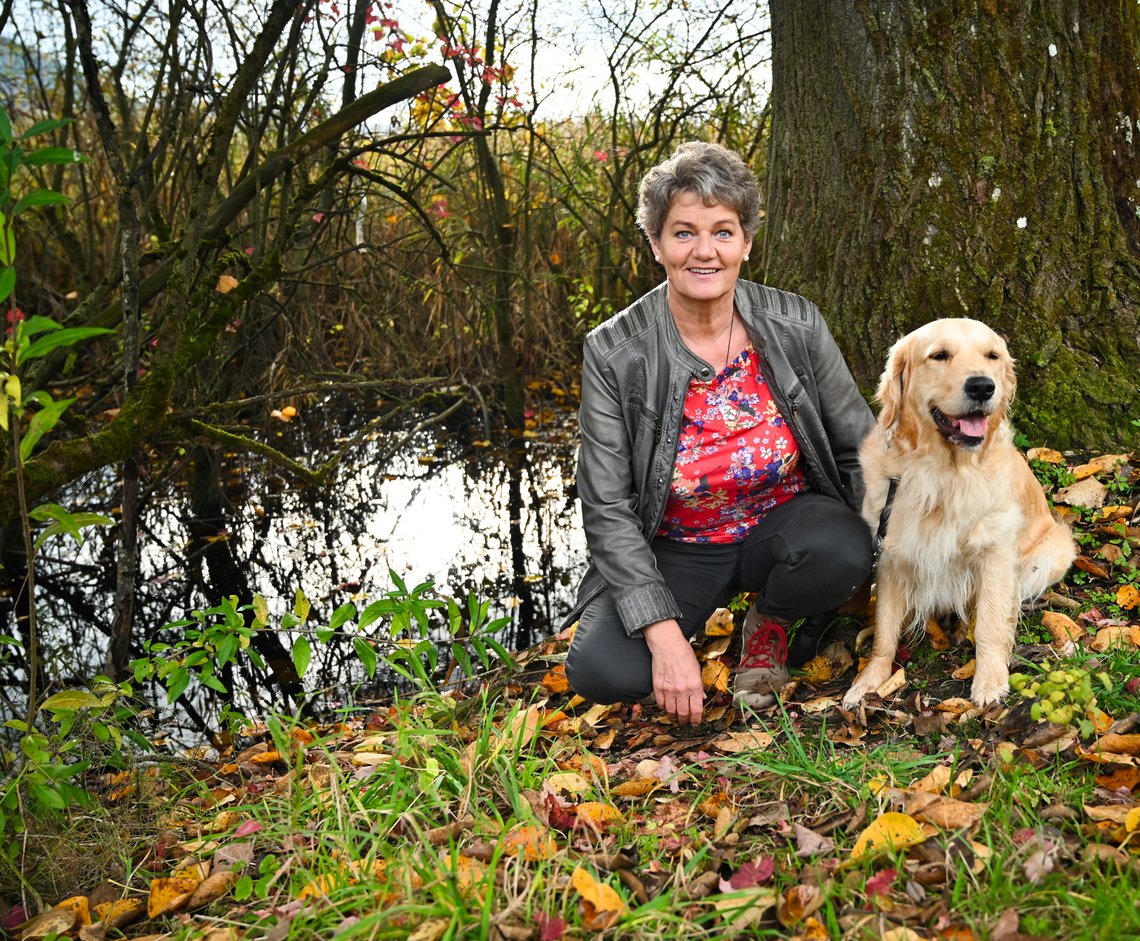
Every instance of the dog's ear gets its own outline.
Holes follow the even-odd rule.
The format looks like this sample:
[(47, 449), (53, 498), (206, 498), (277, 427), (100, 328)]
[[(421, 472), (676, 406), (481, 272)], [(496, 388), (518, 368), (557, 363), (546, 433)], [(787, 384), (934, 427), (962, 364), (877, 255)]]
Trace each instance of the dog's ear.
[(880, 422), (884, 427), (891, 428), (897, 423), (910, 375), (910, 346), (905, 336), (894, 344), (889, 352), (885, 368), (882, 374), (876, 394), (876, 399), (881, 405)]
[(1017, 380), (1014, 360), (1007, 350), (1003, 358), (1003, 380), (1006, 391), (1004, 406), (1007, 419), (1009, 416), (1016, 391)]

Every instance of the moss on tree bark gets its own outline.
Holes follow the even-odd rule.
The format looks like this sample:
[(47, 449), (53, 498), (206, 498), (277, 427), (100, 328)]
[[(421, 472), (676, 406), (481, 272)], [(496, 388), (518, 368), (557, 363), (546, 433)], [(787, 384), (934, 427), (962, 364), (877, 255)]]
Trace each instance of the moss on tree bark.
[(1031, 438), (1067, 447), (1134, 445), (1140, 409), (1140, 171), (1140, 5), (1122, 0), (1070, 0), (946, 2), (939, 0), (861, 0), (840, 4), (819, 0), (772, 0), (773, 109), (764, 264), (767, 283), (802, 293), (820, 304), (864, 388), (871, 388), (894, 338), (933, 318), (968, 316), (983, 320), (1007, 336), (1020, 368), (1015, 424)]

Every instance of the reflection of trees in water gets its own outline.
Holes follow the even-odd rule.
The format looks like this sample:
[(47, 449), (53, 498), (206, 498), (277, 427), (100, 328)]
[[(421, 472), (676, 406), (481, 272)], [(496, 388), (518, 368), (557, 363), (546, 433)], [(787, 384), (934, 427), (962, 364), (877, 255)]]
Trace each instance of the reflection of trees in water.
[[(506, 614), (514, 620), (500, 640), (509, 648), (526, 647), (549, 632), (569, 599), (570, 585), (585, 562), (574, 502), (564, 483), (573, 474), (570, 442), (512, 438), (501, 451), (458, 448), (463, 435), (454, 428), (442, 430), (434, 463), (419, 463), (416, 455), (437, 445), (427, 434), (383, 468), (373, 464), (386, 441), (371, 442), (328, 492), (301, 491), (264, 466), (236, 466), (218, 449), (192, 449), (175, 479), (147, 480), (141, 496), (140, 571), (130, 657), (142, 656), (144, 640), (178, 640), (179, 631), (161, 631), (161, 626), (233, 594), (245, 605), (256, 592), (266, 596), (276, 620), (292, 606), (294, 591), (300, 587), (312, 603), (311, 625), (327, 623), (336, 607), (352, 600), (360, 609), (389, 589), (389, 566), (411, 585), (434, 575), (439, 594), (453, 596), (465, 610), (468, 593), (492, 600), (492, 616)], [(114, 531), (89, 529), (83, 549), (57, 539), (47, 545), (41, 570), (39, 603), (47, 651), (45, 689), (62, 682), (81, 683), (102, 668), (108, 643), (115, 586)], [(319, 646), (301, 689), (288, 652), (293, 639), (266, 632), (258, 640), (267, 671), (243, 663), (232, 676), (236, 706), (258, 713), (271, 704), (295, 709), (309, 693), (326, 701), (346, 697), (365, 677), (348, 638), (337, 637), (326, 647)], [(22, 557), (7, 547), (0, 579), (0, 631), (16, 636)], [(25, 677), (21, 658), (0, 651), (0, 708), (6, 717), (19, 713)], [(117, 494), (110, 479), (93, 478), (61, 500), (66, 505), (113, 514)], [(338, 422), (334, 420), (293, 427), (299, 449), (319, 461), (321, 451), (334, 448)], [(196, 726), (217, 713), (213, 693), (194, 694), (185, 712)], [(367, 687), (383, 694), (396, 678), (381, 673)], [(431, 632), (442, 643), (449, 638), (442, 615)]]

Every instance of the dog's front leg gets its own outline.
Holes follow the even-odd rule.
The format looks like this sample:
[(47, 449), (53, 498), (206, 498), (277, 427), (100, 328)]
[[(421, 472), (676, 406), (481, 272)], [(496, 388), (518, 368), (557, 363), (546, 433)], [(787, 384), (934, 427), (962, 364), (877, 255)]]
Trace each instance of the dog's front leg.
[(879, 688), (891, 675), (904, 619), (908, 612), (905, 592), (897, 580), (888, 574), (889, 565), (880, 567), (875, 616), (875, 631), (871, 658), (842, 700), (844, 709), (851, 709), (858, 705), (865, 694)]
[(1007, 551), (993, 551), (981, 569), (981, 577), (978, 590), (975, 625), (976, 669), (971, 691), (971, 698), (979, 707), (1002, 701), (1009, 691), (1009, 663), (1014, 645), (1018, 605), (1016, 573), (1011, 560), (1013, 554), (1011, 546)]

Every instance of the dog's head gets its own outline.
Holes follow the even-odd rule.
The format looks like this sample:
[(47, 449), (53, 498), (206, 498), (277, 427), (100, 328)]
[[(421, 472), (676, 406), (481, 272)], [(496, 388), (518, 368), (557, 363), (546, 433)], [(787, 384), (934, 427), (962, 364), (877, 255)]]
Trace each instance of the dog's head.
[(879, 421), (902, 441), (915, 445), (924, 438), (940, 440), (950, 447), (968, 450), (980, 449), (1007, 416), (1016, 388), (1014, 364), (1004, 340), (984, 323), (964, 318), (935, 320), (902, 337), (891, 349), (876, 397), (882, 408)]

